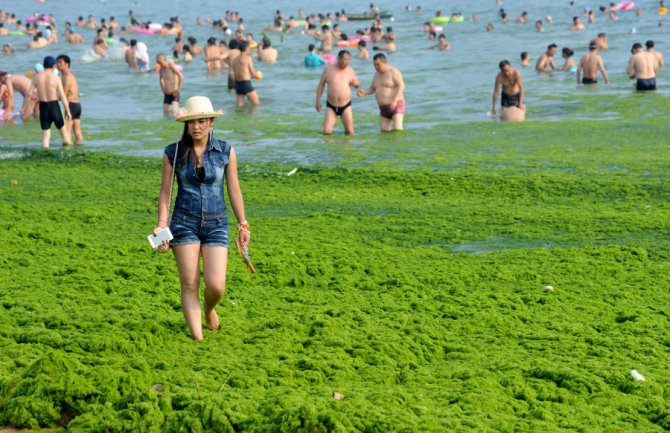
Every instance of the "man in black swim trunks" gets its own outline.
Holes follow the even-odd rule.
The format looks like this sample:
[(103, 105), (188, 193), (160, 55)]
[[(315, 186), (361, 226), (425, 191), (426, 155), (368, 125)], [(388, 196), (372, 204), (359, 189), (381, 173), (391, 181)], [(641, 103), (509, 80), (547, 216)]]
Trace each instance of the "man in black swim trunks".
[(179, 108), (180, 93), (184, 80), (181, 72), (174, 62), (168, 62), (164, 54), (158, 54), (156, 60), (159, 67), (159, 84), (164, 95), (163, 106), (163, 113), (165, 117), (171, 116), (175, 116)]
[[(581, 57), (576, 74), (577, 84), (592, 85), (597, 84), (597, 74), (599, 69), (604, 79), (606, 85), (609, 83), (608, 77), (601, 57), (598, 53), (599, 49), (598, 43), (594, 40), (592, 40), (589, 45), (589, 53)], [(583, 72), (583, 79), (579, 80)]]
[(328, 85), (326, 110), (324, 122), (323, 133), (326, 135), (332, 134), (333, 129), (337, 121), (337, 117), (341, 117), (343, 125), (345, 129), (345, 134), (350, 135), (354, 134), (353, 111), (351, 104), (352, 94), (351, 87), (359, 88), (360, 83), (353, 68), (349, 66), (351, 59), (350, 53), (346, 50), (341, 50), (338, 54), (337, 64), (328, 65), (323, 72), (317, 87), (316, 98), (316, 110), (320, 112), (322, 107), (321, 98), (325, 88), (326, 84)]
[(61, 73), (63, 86), (66, 98), (67, 98), (71, 116), (66, 119), (66, 129), (70, 135), (74, 130), (75, 140), (76, 144), (82, 144), (83, 140), (83, 135), (81, 131), (81, 126), (80, 119), (82, 111), (79, 101), (78, 83), (70, 68), (71, 61), (68, 55), (62, 54), (57, 57), (57, 68)]
[(635, 43), (631, 50), (632, 55), (630, 59), (626, 72), (632, 79), (637, 79), (636, 86), (636, 91), (651, 91), (656, 90), (657, 61), (655, 57), (652, 53), (644, 51), (642, 45), (639, 43)]
[(525, 111), (525, 103), (524, 105), (525, 94), (523, 82), (520, 72), (516, 69), (512, 68), (509, 61), (503, 59), (499, 64), (500, 71), (497, 75), (495, 80), (492, 101), (492, 115), (496, 115), (496, 107), (499, 90), (502, 86), (501, 105), (503, 110), (510, 107), (515, 107)]
[(251, 79), (259, 79), (260, 76), (253, 66), (253, 60), (249, 55), (249, 44), (245, 41), (240, 41), (238, 45), (240, 53), (231, 63), (231, 68), (233, 72), (233, 77), (235, 81), (236, 99), (236, 103), (237, 107), (243, 107), (245, 95), (252, 106), (257, 106), (260, 102), (257, 94), (251, 83)]
[(70, 135), (66, 128), (58, 101), (62, 101), (67, 117), (72, 117), (70, 111), (68, 101), (64, 91), (62, 83), (59, 77), (54, 74), (54, 68), (57, 62), (55, 58), (51, 56), (45, 56), (43, 63), (45, 71), (36, 74), (28, 92), (30, 95), (36, 88), (39, 100), (40, 120), (42, 132), (42, 148), (48, 148), (51, 134), (50, 127), (53, 122), (60, 131), (64, 145), (71, 145)]

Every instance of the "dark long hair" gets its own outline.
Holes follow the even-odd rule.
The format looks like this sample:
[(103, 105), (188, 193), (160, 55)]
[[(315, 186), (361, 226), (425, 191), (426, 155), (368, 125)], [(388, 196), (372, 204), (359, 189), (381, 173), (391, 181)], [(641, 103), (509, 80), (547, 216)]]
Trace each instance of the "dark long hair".
[(178, 155), (177, 153), (178, 164), (181, 166), (186, 165), (189, 157), (191, 154), (195, 158), (195, 154), (193, 151), (194, 144), (193, 139), (188, 132), (188, 121), (184, 122), (184, 126), (182, 136), (178, 143)]

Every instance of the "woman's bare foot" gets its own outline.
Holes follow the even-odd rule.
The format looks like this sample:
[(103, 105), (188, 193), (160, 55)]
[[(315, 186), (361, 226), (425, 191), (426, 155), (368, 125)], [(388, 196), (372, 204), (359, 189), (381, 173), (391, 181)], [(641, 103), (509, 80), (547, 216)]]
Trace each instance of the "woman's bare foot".
[(214, 307), (205, 311), (206, 322), (208, 330), (216, 330), (220, 329), (220, 324), (218, 316)]

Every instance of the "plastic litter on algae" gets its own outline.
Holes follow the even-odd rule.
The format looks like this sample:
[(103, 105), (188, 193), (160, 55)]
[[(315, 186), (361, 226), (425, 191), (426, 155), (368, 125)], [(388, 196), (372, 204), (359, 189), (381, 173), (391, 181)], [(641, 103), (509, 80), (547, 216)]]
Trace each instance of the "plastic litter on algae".
[[(206, 332), (203, 342), (191, 342), (181, 312), (177, 275), (172, 256), (155, 254), (145, 239), (153, 227), (160, 172), (160, 160), (76, 151), (16, 151), (0, 161), (0, 286), (0, 425), (37, 431), (116, 432), (662, 432), (670, 429), (668, 334), (670, 261), (667, 172), (669, 155), (662, 140), (637, 142), (635, 137), (663, 136), (662, 123), (649, 123), (647, 132), (624, 128), (606, 144), (593, 143), (588, 152), (577, 149), (594, 126), (576, 122), (570, 144), (559, 138), (556, 126), (481, 124), (476, 136), (440, 156), (442, 170), (371, 164), (365, 168), (259, 164), (241, 164), (240, 175), (252, 232), (250, 252), (258, 273), (251, 275), (237, 255), (231, 255), (226, 294), (218, 310), (223, 329)], [(498, 130), (495, 144), (478, 140)], [(635, 380), (632, 368), (647, 380)], [(481, 151), (494, 145), (498, 152)]]

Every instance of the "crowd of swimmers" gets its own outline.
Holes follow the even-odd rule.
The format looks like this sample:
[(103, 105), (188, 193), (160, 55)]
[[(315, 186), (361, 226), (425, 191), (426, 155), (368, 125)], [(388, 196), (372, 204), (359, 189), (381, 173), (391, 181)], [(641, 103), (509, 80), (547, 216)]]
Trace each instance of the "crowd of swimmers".
[[(196, 25), (209, 27), (223, 36), (209, 37), (202, 48), (195, 37), (185, 35), (180, 17), (173, 17), (161, 24), (138, 20), (132, 10), (128, 12), (128, 25), (120, 25), (114, 17), (97, 21), (93, 16), (79, 16), (75, 22), (65, 22), (62, 35), (67, 44), (81, 44), (85, 41), (78, 29), (94, 31), (91, 48), (94, 56), (105, 57), (110, 46), (117, 46), (130, 69), (142, 72), (157, 70), (159, 85), (163, 95), (163, 111), (166, 116), (174, 116), (179, 108), (180, 94), (184, 85), (183, 63), (190, 63), (200, 57), (210, 73), (227, 69), (227, 88), (236, 95), (236, 105), (241, 108), (247, 100), (253, 107), (261, 103), (252, 81), (262, 79), (262, 73), (254, 68), (254, 60), (270, 64), (278, 62), (279, 54), (269, 35), (299, 32), (314, 40), (308, 44), (303, 64), (309, 68), (325, 67), (316, 90), (316, 110), (321, 111), (324, 90), (326, 98), (323, 132), (330, 135), (339, 117), (347, 134), (353, 134), (352, 87), (358, 96), (375, 95), (379, 106), (381, 131), (402, 130), (405, 108), (403, 76), (391, 65), (386, 54), (397, 51), (397, 36), (392, 27), (383, 25), (378, 6), (370, 4), (368, 26), (348, 35), (340, 30), (340, 23), (350, 21), (346, 10), (323, 14), (306, 14), (301, 9), (296, 16), (285, 16), (279, 9), (275, 12), (271, 26), (264, 27), (259, 41), (249, 32), (239, 12), (229, 11), (220, 19), (196, 18)], [(14, 91), (24, 96), (20, 111), (25, 122), (31, 117), (39, 118), (44, 132), (54, 123), (61, 132), (65, 143), (70, 143), (73, 133), (78, 144), (83, 140), (80, 123), (81, 109), (76, 79), (69, 69), (71, 59), (64, 53), (56, 58), (47, 55), (29, 77), (0, 72), (0, 94), (2, 98), (3, 120), (8, 121), (14, 109)], [(537, 73), (550, 74), (561, 72), (574, 73), (579, 85), (597, 85), (599, 73), (607, 85), (609, 79), (600, 52), (608, 49), (607, 34), (599, 33), (588, 45), (588, 52), (577, 62), (573, 59), (574, 51), (568, 47), (562, 47), (563, 66), (558, 67), (554, 59), (559, 47), (552, 43), (538, 58), (534, 68)], [(524, 120), (526, 111), (524, 89), (520, 69), (514, 68), (508, 60), (502, 60), (494, 84), (492, 114), (497, 115), (497, 101), (500, 94), (500, 117), (504, 120)], [(27, 44), (28, 49), (43, 48), (60, 42), (54, 16), (34, 14), (24, 24), (14, 15), (0, 10), (0, 36), (20, 33), (32, 38)], [(634, 43), (626, 73), (636, 81), (636, 90), (649, 91), (656, 89), (656, 77), (665, 62), (651, 39), (644, 44)], [(357, 59), (370, 59), (370, 46), (372, 51), (381, 51), (373, 56), (374, 77), (370, 88), (362, 89), (350, 62), (353, 48)], [(157, 53), (154, 66), (147, 45), (136, 36), (150, 33), (175, 35), (169, 54)], [(452, 48), (436, 19), (424, 22), (423, 31), (433, 43), (428, 49), (447, 51)], [(581, 16), (574, 16), (568, 30), (584, 31), (587, 25), (598, 21), (597, 12), (586, 6)], [(617, 19), (617, 5), (599, 7), (600, 13), (609, 20)], [(539, 32), (545, 32), (545, 25), (555, 24), (551, 16), (534, 21), (534, 29)], [(524, 10), (514, 22), (521, 25), (533, 22), (528, 13)], [(530, 67), (531, 57), (525, 50), (521, 55), (520, 68)], [(65, 119), (59, 119), (54, 104), (60, 99), (64, 105)], [(464, 20), (461, 13), (444, 16), (436, 10), (434, 18)], [(502, 25), (510, 22), (507, 12), (500, 7), (497, 15)], [(12, 55), (15, 50), (11, 44), (3, 44), (2, 55)], [(421, 7), (406, 6), (405, 12), (421, 12)], [(49, 133), (43, 132), (43, 146), (48, 147)], [(660, 0), (658, 12), (665, 11), (665, 0)], [(488, 33), (495, 30), (491, 21), (485, 29)], [(478, 13), (472, 13), (471, 22), (478, 22)], [(50, 76), (59, 72), (61, 76), (57, 81)], [(635, 13), (641, 15), (639, 7)]]

